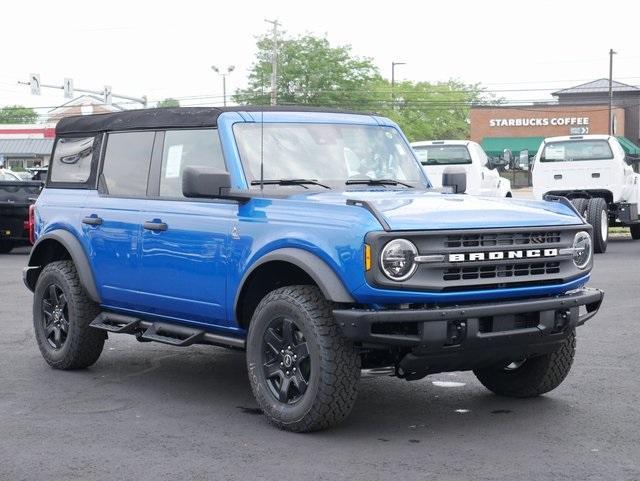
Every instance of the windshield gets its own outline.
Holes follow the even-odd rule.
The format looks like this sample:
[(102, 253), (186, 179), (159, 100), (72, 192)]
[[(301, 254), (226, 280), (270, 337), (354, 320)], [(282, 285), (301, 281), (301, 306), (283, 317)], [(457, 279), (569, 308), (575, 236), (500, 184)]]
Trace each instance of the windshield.
[(546, 144), (541, 156), (541, 162), (548, 162), (579, 161), (588, 160), (594, 160), (613, 159), (613, 153), (607, 140), (577, 140), (575, 141), (568, 141), (550, 142)]
[(389, 127), (339, 124), (285, 123), (239, 123), (234, 126), (234, 133), (247, 179), (249, 183), (260, 180), (261, 147), (265, 180), (284, 179), (312, 179), (325, 184), (344, 187), (346, 180), (391, 179), (417, 185), (423, 182), (424, 176), (409, 147), (396, 129)]
[(448, 165), (471, 164), (471, 158), (467, 147), (463, 145), (431, 145), (427, 146), (420, 146), (414, 147), (418, 158), (422, 165)]

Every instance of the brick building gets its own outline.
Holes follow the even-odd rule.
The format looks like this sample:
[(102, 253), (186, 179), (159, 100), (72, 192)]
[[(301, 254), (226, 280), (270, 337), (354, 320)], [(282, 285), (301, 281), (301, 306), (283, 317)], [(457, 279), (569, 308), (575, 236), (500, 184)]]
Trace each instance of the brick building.
[[(500, 156), (506, 148), (517, 155), (521, 152), (530, 156), (534, 155), (544, 137), (568, 135), (601, 134), (608, 134), (608, 79), (601, 79), (554, 92), (557, 102), (552, 102), (518, 106), (480, 106), (471, 108), (470, 119), (471, 139), (481, 144), (490, 156)], [(640, 155), (640, 148), (636, 146), (640, 141), (640, 88), (614, 81), (613, 86), (612, 133), (618, 137), (628, 154), (633, 155)]]

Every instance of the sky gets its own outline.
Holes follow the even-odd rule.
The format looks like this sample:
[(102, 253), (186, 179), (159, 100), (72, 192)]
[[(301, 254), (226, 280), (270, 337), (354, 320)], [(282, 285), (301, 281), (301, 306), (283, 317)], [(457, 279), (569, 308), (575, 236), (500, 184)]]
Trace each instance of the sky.
[(372, 57), (384, 77), (390, 78), (392, 61), (407, 63), (396, 67), (396, 79), (433, 82), (457, 79), (467, 83), (479, 83), (500, 97), (525, 101), (551, 99), (551, 91), (608, 76), (609, 48), (618, 51), (614, 58), (614, 79), (640, 86), (640, 46), (637, 23), (640, 18), (640, 1), (539, 1), (532, 0), (436, 1), (291, 1), (203, 1), (157, 2), (111, 0), (107, 2), (30, 0), (2, 5), (2, 53), (0, 57), (0, 105), (20, 104), (35, 107), (51, 107), (65, 103), (61, 90), (43, 89), (42, 96), (31, 96), (28, 87), (18, 85), (17, 80), (27, 80), (30, 73), (41, 74), (41, 83), (62, 85), (64, 77), (72, 77), (76, 88), (99, 90), (109, 84), (114, 92), (137, 97), (145, 95), (153, 102), (167, 97), (180, 98), (183, 105), (222, 105), (222, 80), (210, 67), (236, 66), (227, 81), (227, 93), (245, 85), (248, 71), (254, 59), (256, 37), (271, 28), (264, 19), (278, 19), (289, 36), (309, 33), (326, 36), (333, 45), (350, 44), (355, 55)]

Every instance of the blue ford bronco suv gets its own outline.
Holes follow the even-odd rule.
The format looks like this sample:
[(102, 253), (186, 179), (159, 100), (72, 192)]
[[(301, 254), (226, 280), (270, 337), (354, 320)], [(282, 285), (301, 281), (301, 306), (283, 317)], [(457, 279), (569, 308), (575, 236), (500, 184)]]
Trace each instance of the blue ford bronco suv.
[(34, 209), (35, 244), (24, 272), (24, 282), (34, 294), (33, 313), (36, 338), (44, 359), (55, 369), (83, 369), (97, 362), (109, 333), (133, 334), (140, 341), (155, 341), (176, 346), (205, 344), (245, 350), (249, 381), (258, 404), (272, 423), (290, 431), (308, 431), (326, 428), (344, 419), (354, 405), (361, 368), (393, 372), (397, 377), (412, 381), (436, 372), (471, 369), (483, 385), (500, 396), (533, 397), (557, 388), (569, 372), (575, 352), (575, 329), (597, 312), (604, 293), (586, 286), (592, 266), (591, 228), (563, 197), (534, 201), (474, 197), (452, 193), (465, 191), (464, 174), (445, 174), (446, 191), (432, 189), (400, 128), (390, 120), (373, 115), (295, 109), (242, 107), (153, 109), (64, 118), (59, 124), (47, 181)]

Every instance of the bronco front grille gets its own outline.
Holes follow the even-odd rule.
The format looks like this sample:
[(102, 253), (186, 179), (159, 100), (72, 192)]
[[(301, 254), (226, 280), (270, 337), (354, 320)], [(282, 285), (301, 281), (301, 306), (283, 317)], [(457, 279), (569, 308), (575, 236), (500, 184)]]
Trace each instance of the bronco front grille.
[(585, 274), (575, 266), (570, 255), (562, 250), (571, 248), (576, 232), (580, 230), (589, 230), (589, 226), (577, 225), (524, 228), (504, 228), (429, 231), (369, 233), (366, 241), (372, 248), (372, 259), (378, 259), (383, 248), (390, 240), (399, 237), (406, 238), (415, 244), (419, 255), (427, 260), (420, 263), (412, 277), (400, 283), (390, 280), (378, 269), (372, 269), (367, 274), (368, 281), (372, 285), (395, 289), (449, 292), (549, 285), (565, 282)]
[(561, 233), (558, 231), (535, 231), (531, 232), (493, 233), (485, 233), (457, 235), (447, 235), (445, 241), (444, 248), (477, 247), (514, 246), (549, 244), (555, 244), (561, 242)]
[(501, 264), (482, 266), (454, 267), (444, 268), (442, 278), (445, 281), (454, 281), (484, 279), (505, 278), (551, 274), (557, 274), (561, 271), (559, 262), (537, 262), (533, 263)]

